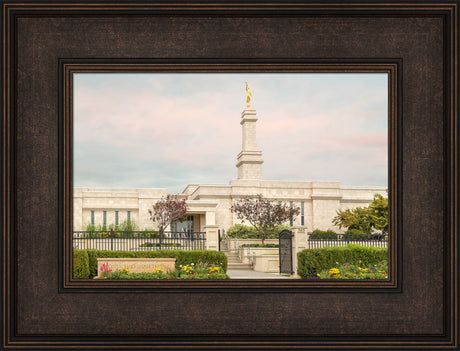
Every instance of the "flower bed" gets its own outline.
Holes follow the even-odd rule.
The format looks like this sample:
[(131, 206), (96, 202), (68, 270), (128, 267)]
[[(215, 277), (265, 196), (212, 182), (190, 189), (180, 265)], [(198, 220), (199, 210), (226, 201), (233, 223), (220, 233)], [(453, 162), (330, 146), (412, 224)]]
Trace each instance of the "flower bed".
[(160, 267), (156, 268), (155, 272), (145, 273), (131, 273), (128, 267), (126, 267), (113, 271), (109, 268), (108, 264), (103, 264), (101, 268), (100, 276), (95, 279), (148, 279), (161, 280), (176, 279), (189, 280), (218, 279), (229, 279), (229, 277), (220, 266), (209, 266), (202, 264), (196, 264), (192, 263), (188, 265), (180, 265), (178, 270), (167, 272), (164, 268)]
[(98, 274), (97, 258), (176, 258), (175, 270), (179, 270), (180, 265), (188, 265), (193, 262), (196, 264), (204, 264), (221, 267), (225, 272), (227, 268), (227, 256), (222, 252), (206, 250), (185, 250), (179, 249), (157, 250), (153, 250), (146, 248), (138, 248), (139, 251), (110, 251), (90, 249), (78, 250), (80, 249), (73, 249), (73, 279), (91, 279)]
[[(325, 271), (328, 271), (333, 268), (339, 268), (339, 266), (356, 265), (356, 269), (352, 274), (358, 274), (357, 266), (364, 268), (368, 267), (372, 268), (384, 261), (388, 262), (388, 248), (367, 247), (353, 244), (349, 244), (344, 247), (329, 247), (303, 250), (297, 253), (298, 261), (297, 272), (301, 278), (306, 279), (321, 273), (324, 276)], [(360, 259), (363, 262), (359, 263)]]
[(359, 260), (357, 264), (352, 264), (346, 263), (342, 265), (327, 270), (323, 270), (315, 276), (311, 276), (306, 279), (388, 279), (388, 261), (383, 261), (371, 267), (361, 267), (363, 261)]

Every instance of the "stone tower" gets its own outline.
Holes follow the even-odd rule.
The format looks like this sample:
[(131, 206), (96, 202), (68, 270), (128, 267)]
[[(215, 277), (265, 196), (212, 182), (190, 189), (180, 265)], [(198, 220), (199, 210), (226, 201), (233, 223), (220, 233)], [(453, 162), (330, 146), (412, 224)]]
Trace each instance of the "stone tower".
[(236, 167), (238, 168), (238, 179), (243, 179), (262, 180), (262, 166), (263, 160), (261, 151), (257, 150), (256, 139), (256, 121), (258, 120), (256, 116), (256, 111), (251, 109), (247, 109), (242, 112), (240, 125), (242, 125), (242, 151), (238, 154)]

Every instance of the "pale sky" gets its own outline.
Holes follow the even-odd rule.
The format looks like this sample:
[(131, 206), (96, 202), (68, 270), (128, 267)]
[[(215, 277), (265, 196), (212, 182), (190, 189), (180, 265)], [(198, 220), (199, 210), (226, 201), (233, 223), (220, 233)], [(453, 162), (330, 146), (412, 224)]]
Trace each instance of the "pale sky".
[(338, 181), (343, 185), (388, 187), (388, 74), (346, 73), (268, 73), (221, 73), (217, 74), (163, 73), (134, 74), (120, 73), (79, 73), (74, 75), (74, 186), (94, 188), (164, 188), (173, 193), (181, 192), (187, 184), (226, 184), (237, 177), (236, 158), (241, 149), (242, 135), (240, 122), (242, 110), (246, 108), (245, 81), (249, 83), (253, 96), (250, 107), (257, 111), (257, 147), (263, 154), (263, 179), (290, 181)]

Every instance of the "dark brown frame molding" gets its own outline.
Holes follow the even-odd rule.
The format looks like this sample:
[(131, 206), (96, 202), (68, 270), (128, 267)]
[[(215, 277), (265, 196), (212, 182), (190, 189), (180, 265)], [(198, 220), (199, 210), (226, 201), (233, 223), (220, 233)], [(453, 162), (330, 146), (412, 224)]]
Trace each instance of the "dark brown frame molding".
[[(3, 34), (2, 72), (3, 76), (2, 191), (2, 349), (291, 349), (458, 349), (458, 185), (458, 1), (452, 0), (434, 4), (422, 2), (398, 2), (386, 3), (362, 1), (353, 4), (304, 2), (188, 3), (173, 1), (157, 4), (146, 2), (18, 2), (5, 0), (2, 4)], [(281, 72), (381, 71), (389, 73), (389, 132), (390, 244), (391, 280), (381, 282), (242, 281), (194, 282), (123, 282), (72, 280), (70, 235), (72, 200), (72, 73), (85, 71), (214, 72), (246, 71)]]

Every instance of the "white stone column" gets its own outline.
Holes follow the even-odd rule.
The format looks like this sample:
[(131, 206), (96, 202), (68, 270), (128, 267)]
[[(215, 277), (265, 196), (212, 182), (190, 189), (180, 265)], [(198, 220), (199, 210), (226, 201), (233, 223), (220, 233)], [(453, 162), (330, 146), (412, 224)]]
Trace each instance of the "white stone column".
[(293, 226), (291, 229), (293, 234), (292, 241), (293, 269), (294, 273), (293, 275), (299, 278), (300, 278), (297, 273), (297, 263), (298, 265), (297, 253), (307, 248), (307, 228), (304, 226)]
[(243, 110), (241, 117), (242, 133), (242, 151), (238, 154), (236, 167), (238, 168), (238, 179), (262, 179), (262, 166), (263, 160), (261, 151), (257, 150), (256, 137), (256, 121), (257, 123), (256, 110)]
[(204, 228), (205, 228), (206, 236), (206, 248), (207, 250), (218, 251), (219, 246), (218, 225), (205, 225)]

